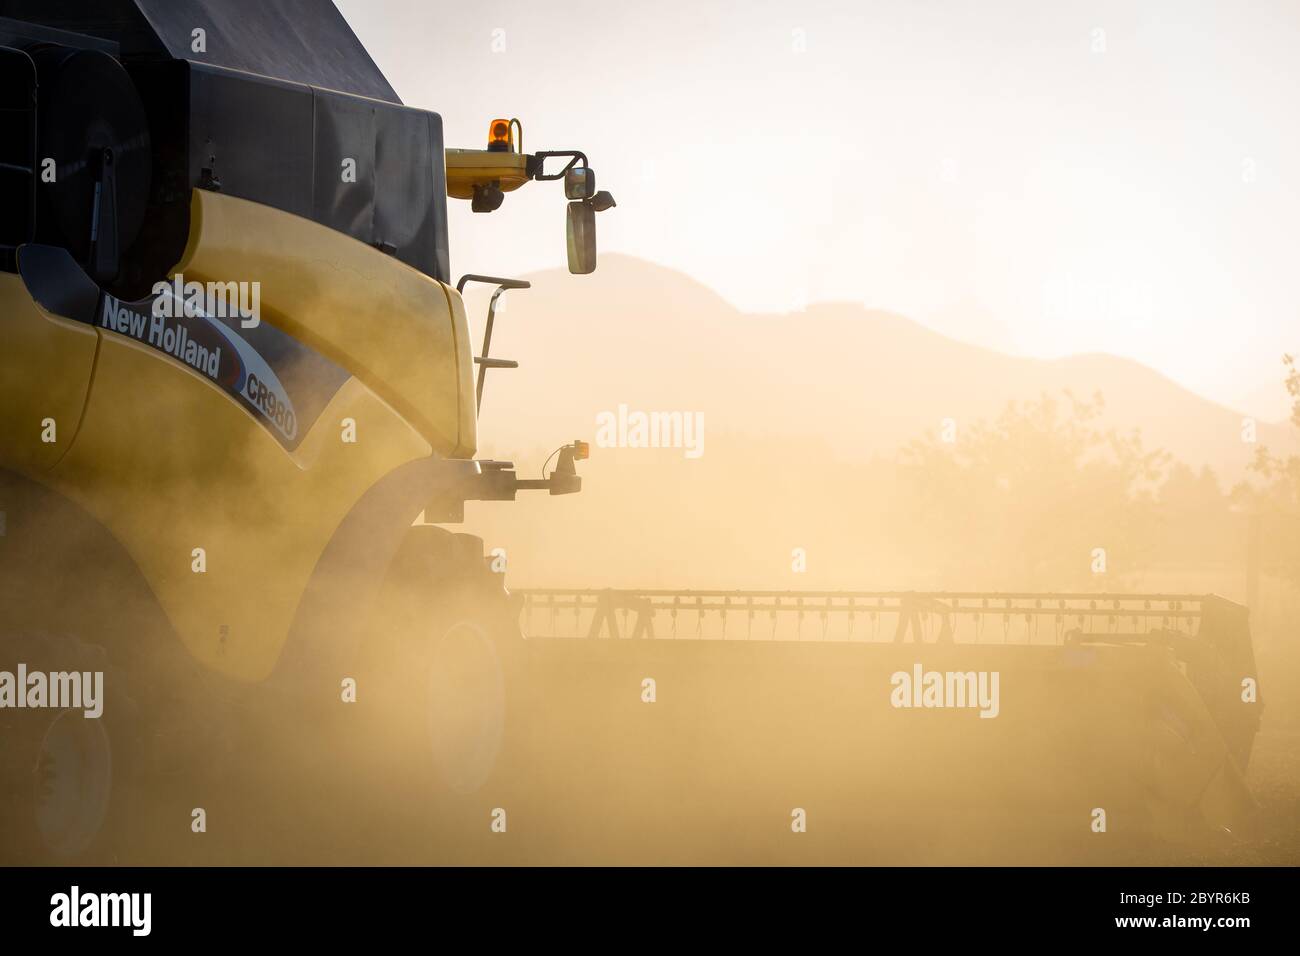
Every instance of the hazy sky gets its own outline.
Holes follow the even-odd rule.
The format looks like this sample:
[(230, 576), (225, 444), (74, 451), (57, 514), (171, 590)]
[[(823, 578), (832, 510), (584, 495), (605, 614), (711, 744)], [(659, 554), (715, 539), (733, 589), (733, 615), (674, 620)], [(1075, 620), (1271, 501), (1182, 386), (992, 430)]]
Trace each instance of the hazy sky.
[[(1216, 400), (1271, 419), (1286, 414), (1279, 354), (1300, 349), (1300, 2), (1013, 2), (688, 0), (446, 3), (427, 0), (336, 0), (405, 102), (442, 113), (449, 145), (478, 146), (493, 116), (521, 117), (527, 150), (580, 147), (620, 206), (599, 216), (601, 246), (679, 268), (750, 312), (797, 310), (807, 301), (850, 300), (903, 313), (949, 335), (1010, 352), (1042, 356), (1099, 350), (1133, 357)], [(557, 183), (530, 185), (490, 216), (473, 216), (465, 202), (452, 206), (452, 270), (510, 275), (563, 264), (563, 192)]]

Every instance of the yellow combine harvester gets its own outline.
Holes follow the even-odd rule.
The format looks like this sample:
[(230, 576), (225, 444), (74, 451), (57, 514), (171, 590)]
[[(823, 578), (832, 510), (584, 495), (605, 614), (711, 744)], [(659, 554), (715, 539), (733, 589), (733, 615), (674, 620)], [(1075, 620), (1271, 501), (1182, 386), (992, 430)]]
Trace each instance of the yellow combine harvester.
[[(525, 182), (564, 180), (570, 271), (595, 269), (595, 214), (612, 206), (580, 151), (525, 153), (518, 120), (492, 120), (485, 149), (444, 149), (440, 116), (403, 105), (331, 3), (142, 0), (0, 3), (0, 737), (0, 861), (519, 860), (788, 858), (792, 807), (814, 815), (800, 858), (866, 860), (880, 813), (945, 814), (953, 794), (991, 799), (989, 780), (1044, 780), (1051, 762), (1096, 747), (1106, 786), (1047, 789), (1040, 817), (1072, 828), (1113, 795), (1118, 830), (1177, 816), (1177, 829), (1235, 825), (1250, 805), (1241, 783), (1256, 710), (1235, 705), (1240, 681), (1254, 676), (1244, 616), (1223, 603), (1200, 605), (1194, 634), (1022, 649), (933, 647), (924, 666), (998, 670), (1014, 708), (994, 721), (902, 721), (876, 677), (910, 667), (917, 648), (710, 642), (525, 640), (516, 621), (521, 607), (484, 560), (482, 541), (448, 531), (468, 500), (511, 500), (519, 491), (576, 492), (583, 442), (561, 446), (554, 473), (523, 481), (508, 462), (477, 460), (477, 411), (487, 370), (514, 365), (488, 354), (499, 294), (527, 283), (449, 272), (446, 197), (489, 213)], [(470, 281), (496, 285), (480, 356), (474, 354), (461, 292)], [(1052, 725), (1064, 701), (1091, 708)], [(650, 671), (664, 696), (645, 707)]]

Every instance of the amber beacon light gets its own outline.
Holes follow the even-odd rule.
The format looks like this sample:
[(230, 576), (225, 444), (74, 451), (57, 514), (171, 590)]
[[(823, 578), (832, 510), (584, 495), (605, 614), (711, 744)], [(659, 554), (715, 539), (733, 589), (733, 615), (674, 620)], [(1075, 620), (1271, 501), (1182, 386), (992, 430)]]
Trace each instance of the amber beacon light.
[(512, 152), (514, 148), (514, 140), (512, 132), (512, 122), (506, 119), (494, 119), (490, 124), (487, 150), (495, 152)]

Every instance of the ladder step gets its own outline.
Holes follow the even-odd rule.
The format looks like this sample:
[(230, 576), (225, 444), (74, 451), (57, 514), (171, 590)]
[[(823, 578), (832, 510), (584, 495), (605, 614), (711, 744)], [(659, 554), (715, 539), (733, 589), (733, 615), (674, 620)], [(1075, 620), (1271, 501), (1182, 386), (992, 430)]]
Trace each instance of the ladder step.
[(484, 357), (474, 357), (474, 362), (479, 365), (485, 368), (499, 368), (506, 369), (519, 367), (518, 361)]

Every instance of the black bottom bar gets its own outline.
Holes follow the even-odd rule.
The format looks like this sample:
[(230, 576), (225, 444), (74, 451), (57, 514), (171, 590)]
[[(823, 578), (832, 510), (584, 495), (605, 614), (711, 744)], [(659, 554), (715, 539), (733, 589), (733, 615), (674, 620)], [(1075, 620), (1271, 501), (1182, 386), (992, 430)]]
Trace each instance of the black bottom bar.
[[(1294, 871), (1283, 869), (983, 869), (693, 870), (355, 869), (228, 869), (16, 869), (0, 871), (0, 912), (6, 943), (33, 936), (92, 944), (149, 939), (168, 944), (276, 939), (329, 942), (419, 938), (438, 948), (468, 934), (472, 940), (498, 942), (513, 937), (537, 946), (584, 940), (671, 942), (700, 938), (709, 930), (770, 940), (775, 933), (808, 943), (846, 933), (858, 941), (898, 939), (928, 946), (937, 940), (960, 939), (972, 944), (1130, 936), (1141, 945), (1200, 937), (1234, 947), (1255, 933), (1277, 934), (1288, 925)], [(76, 923), (116, 922), (118, 926), (71, 926), (75, 886)]]

